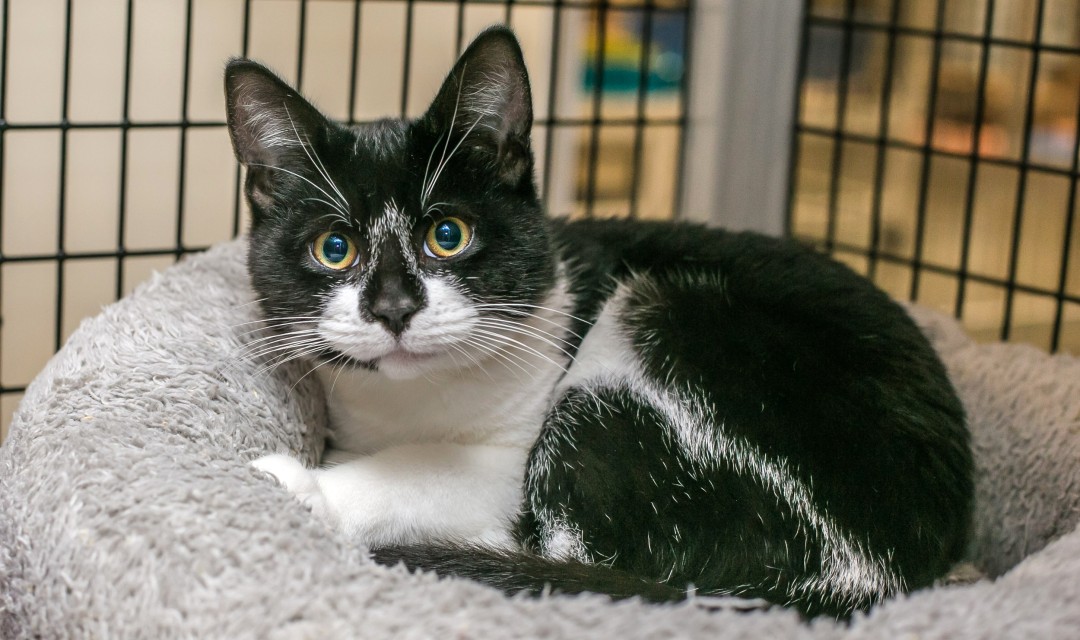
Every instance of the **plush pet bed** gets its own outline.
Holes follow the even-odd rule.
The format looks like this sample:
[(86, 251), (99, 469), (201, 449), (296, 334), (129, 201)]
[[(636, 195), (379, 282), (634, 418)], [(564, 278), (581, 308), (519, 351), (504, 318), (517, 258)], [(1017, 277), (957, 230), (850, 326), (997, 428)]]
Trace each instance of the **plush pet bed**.
[(999, 637), (1076, 638), (1080, 627), (1080, 360), (1020, 346), (973, 344), (950, 318), (912, 310), (943, 356), (969, 412), (978, 469), (976, 522), (969, 556), (975, 578), (950, 582), (888, 602), (845, 625), (822, 619), (808, 624), (786, 610), (748, 611), (725, 600), (702, 599), (660, 607), (635, 601), (614, 603), (601, 596), (511, 598), (473, 583), (373, 565), (364, 552), (324, 529), (282, 489), (247, 464), (263, 453), (287, 450), (312, 462), (320, 452), (325, 413), (318, 382), (301, 367), (284, 367), (268, 375), (237, 355), (255, 314), (243, 267), (242, 244), (229, 243), (188, 259), (82, 325), (29, 388), (0, 453), (0, 637), (256, 637), (260, 638), (407, 637), (663, 637), (922, 638)]

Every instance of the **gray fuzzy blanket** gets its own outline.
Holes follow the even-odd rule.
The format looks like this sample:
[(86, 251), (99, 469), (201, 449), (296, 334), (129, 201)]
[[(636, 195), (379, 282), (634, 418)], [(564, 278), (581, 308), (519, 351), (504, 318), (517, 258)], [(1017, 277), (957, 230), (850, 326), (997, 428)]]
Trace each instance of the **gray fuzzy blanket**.
[(825, 620), (807, 624), (785, 610), (743, 612), (726, 601), (700, 600), (658, 607), (634, 601), (614, 603), (601, 596), (510, 598), (476, 584), (376, 566), (364, 554), (323, 528), (289, 495), (247, 464), (266, 452), (290, 451), (312, 461), (319, 455), (325, 412), (318, 383), (301, 368), (284, 368), (268, 376), (236, 356), (254, 315), (239, 243), (230, 243), (186, 260), (82, 325), (29, 388), (0, 453), (0, 638), (104, 637), (343, 638), (509, 637), (918, 638), (1003, 637), (1076, 638), (1080, 630), (1080, 360), (1019, 346), (972, 344), (951, 319), (912, 309), (939, 349), (969, 410), (978, 466), (978, 504), (970, 560), (986, 577), (971, 583), (945, 584), (885, 603), (846, 626)]

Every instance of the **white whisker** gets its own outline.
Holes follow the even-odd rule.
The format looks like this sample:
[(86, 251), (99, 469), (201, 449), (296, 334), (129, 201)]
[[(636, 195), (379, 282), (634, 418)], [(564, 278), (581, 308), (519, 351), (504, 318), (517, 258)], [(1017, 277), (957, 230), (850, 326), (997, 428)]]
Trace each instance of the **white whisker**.
[[(304, 176), (285, 168), (272, 165), (257, 163), (248, 163), (248, 166), (264, 167), (265, 168), (281, 171), (303, 180), (319, 191), (328, 198), (333, 200), (333, 196), (328, 193), (309, 179)], [(348, 213), (342, 209), (337, 209), (342, 215), (344, 220), (351, 222), (348, 218)]]
[(486, 317), (482, 316), (476, 321), (489, 326), (498, 326), (516, 329), (534, 336), (561, 350), (563, 348), (547, 339), (559, 342), (569, 347), (573, 347), (574, 343), (560, 336), (522, 322), (501, 318)]
[(424, 200), (430, 197), (431, 192), (441, 175), (444, 169), (455, 154), (480, 121), (479, 117), (465, 132), (454, 148), (437, 169), (435, 174), (432, 178), (432, 181), (427, 194), (425, 195)]
[(507, 312), (516, 313), (515, 309), (520, 308), (536, 309), (546, 311), (564, 316), (568, 318), (591, 326), (593, 323), (587, 320), (580, 318), (562, 310), (528, 303), (483, 303), (475, 305), (476, 309), (490, 310), (506, 310)]
[[(573, 362), (574, 358), (570, 351), (549, 340), (528, 331), (510, 327), (480, 324), (482, 326), (497, 332), (505, 331), (519, 335), (530, 337), (536, 339), (549, 346), (557, 350), (571, 362)], [(556, 362), (551, 360), (553, 364)]]
[(425, 208), (425, 202), (427, 194), (428, 178), (431, 161), (440, 141), (441, 141), (444, 134), (440, 134), (439, 138), (436, 141), (432, 148), (425, 168), (425, 172), (422, 184), (421, 208)]
[[(467, 68), (467, 61), (463, 66), (462, 71), (462, 75), (459, 81), (458, 90), (455, 102), (455, 105), (446, 139), (440, 161), (435, 172), (438, 173), (438, 169), (442, 167), (445, 161), (446, 153), (454, 127), (458, 110), (462, 88), (464, 84), (464, 73)], [(433, 177), (432, 181), (426, 188), (421, 197), (421, 206), (425, 203), (429, 197), (437, 178)]]
[(549, 363), (565, 372), (566, 368), (542, 352), (516, 339), (495, 332), (482, 329), (474, 329), (475, 332), (489, 337), (493, 339), (502, 341), (506, 346), (520, 350), (533, 355)]
[[(343, 196), (330, 176), (318, 156), (314, 148), (310, 145), (310, 141), (305, 134), (304, 140), (302, 140), (286, 104), (282, 103), (297, 141), (300, 145), (305, 154), (312, 163), (323, 178), (340, 198), (338, 202), (343, 209), (348, 209), (347, 199)], [(310, 146), (310, 154), (308, 150)]]
[(342, 353), (327, 361), (319, 363), (314, 366), (306, 373), (294, 382), (290, 387), (287, 393), (290, 395), (297, 385), (312, 373), (324, 366), (333, 362), (338, 359), (346, 355)]
[(517, 354), (511, 353), (506, 351), (499, 342), (482, 336), (473, 335), (468, 338), (467, 343), (477, 347), (486, 353), (495, 358), (509, 369), (509, 364), (513, 365), (531, 378), (535, 380), (535, 376), (520, 363), (528, 364), (535, 368), (535, 365)]

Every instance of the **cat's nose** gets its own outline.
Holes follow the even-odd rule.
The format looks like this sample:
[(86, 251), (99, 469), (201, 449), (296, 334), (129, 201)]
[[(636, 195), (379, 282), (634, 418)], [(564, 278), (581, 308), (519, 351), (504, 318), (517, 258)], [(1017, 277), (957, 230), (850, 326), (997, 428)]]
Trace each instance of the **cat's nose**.
[(403, 332), (412, 316), (420, 309), (421, 301), (416, 297), (401, 291), (378, 296), (369, 309), (371, 314), (393, 334), (398, 337)]

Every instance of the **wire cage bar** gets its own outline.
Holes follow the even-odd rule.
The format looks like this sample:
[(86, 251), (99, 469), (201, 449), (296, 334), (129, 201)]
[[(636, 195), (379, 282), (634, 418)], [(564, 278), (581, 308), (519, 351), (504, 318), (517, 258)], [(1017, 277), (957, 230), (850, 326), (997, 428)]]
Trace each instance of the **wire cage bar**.
[(1052, 350), (1080, 351), (1080, 234), (1076, 222), (1080, 148), (1080, 4), (1074, 0), (809, 0), (805, 1), (787, 233), (839, 258), (899, 299), (916, 301), (959, 317), (977, 339), (1024, 341)]
[(531, 73), (535, 106), (534, 146), (541, 192), (553, 214), (676, 218), (678, 177), (685, 127), (685, 70), (689, 52), (689, 0), (97, 0), (0, 0), (0, 438), (26, 385), (83, 318), (125, 295), (155, 270), (243, 232), (248, 215), (241, 191), (243, 174), (230, 155), (221, 94), (221, 68), (230, 55), (250, 56), (264, 61), (307, 94), (333, 118), (358, 126), (384, 116), (416, 117), (420, 113), (457, 55), (477, 31), (493, 23), (507, 23), (519, 33)]

